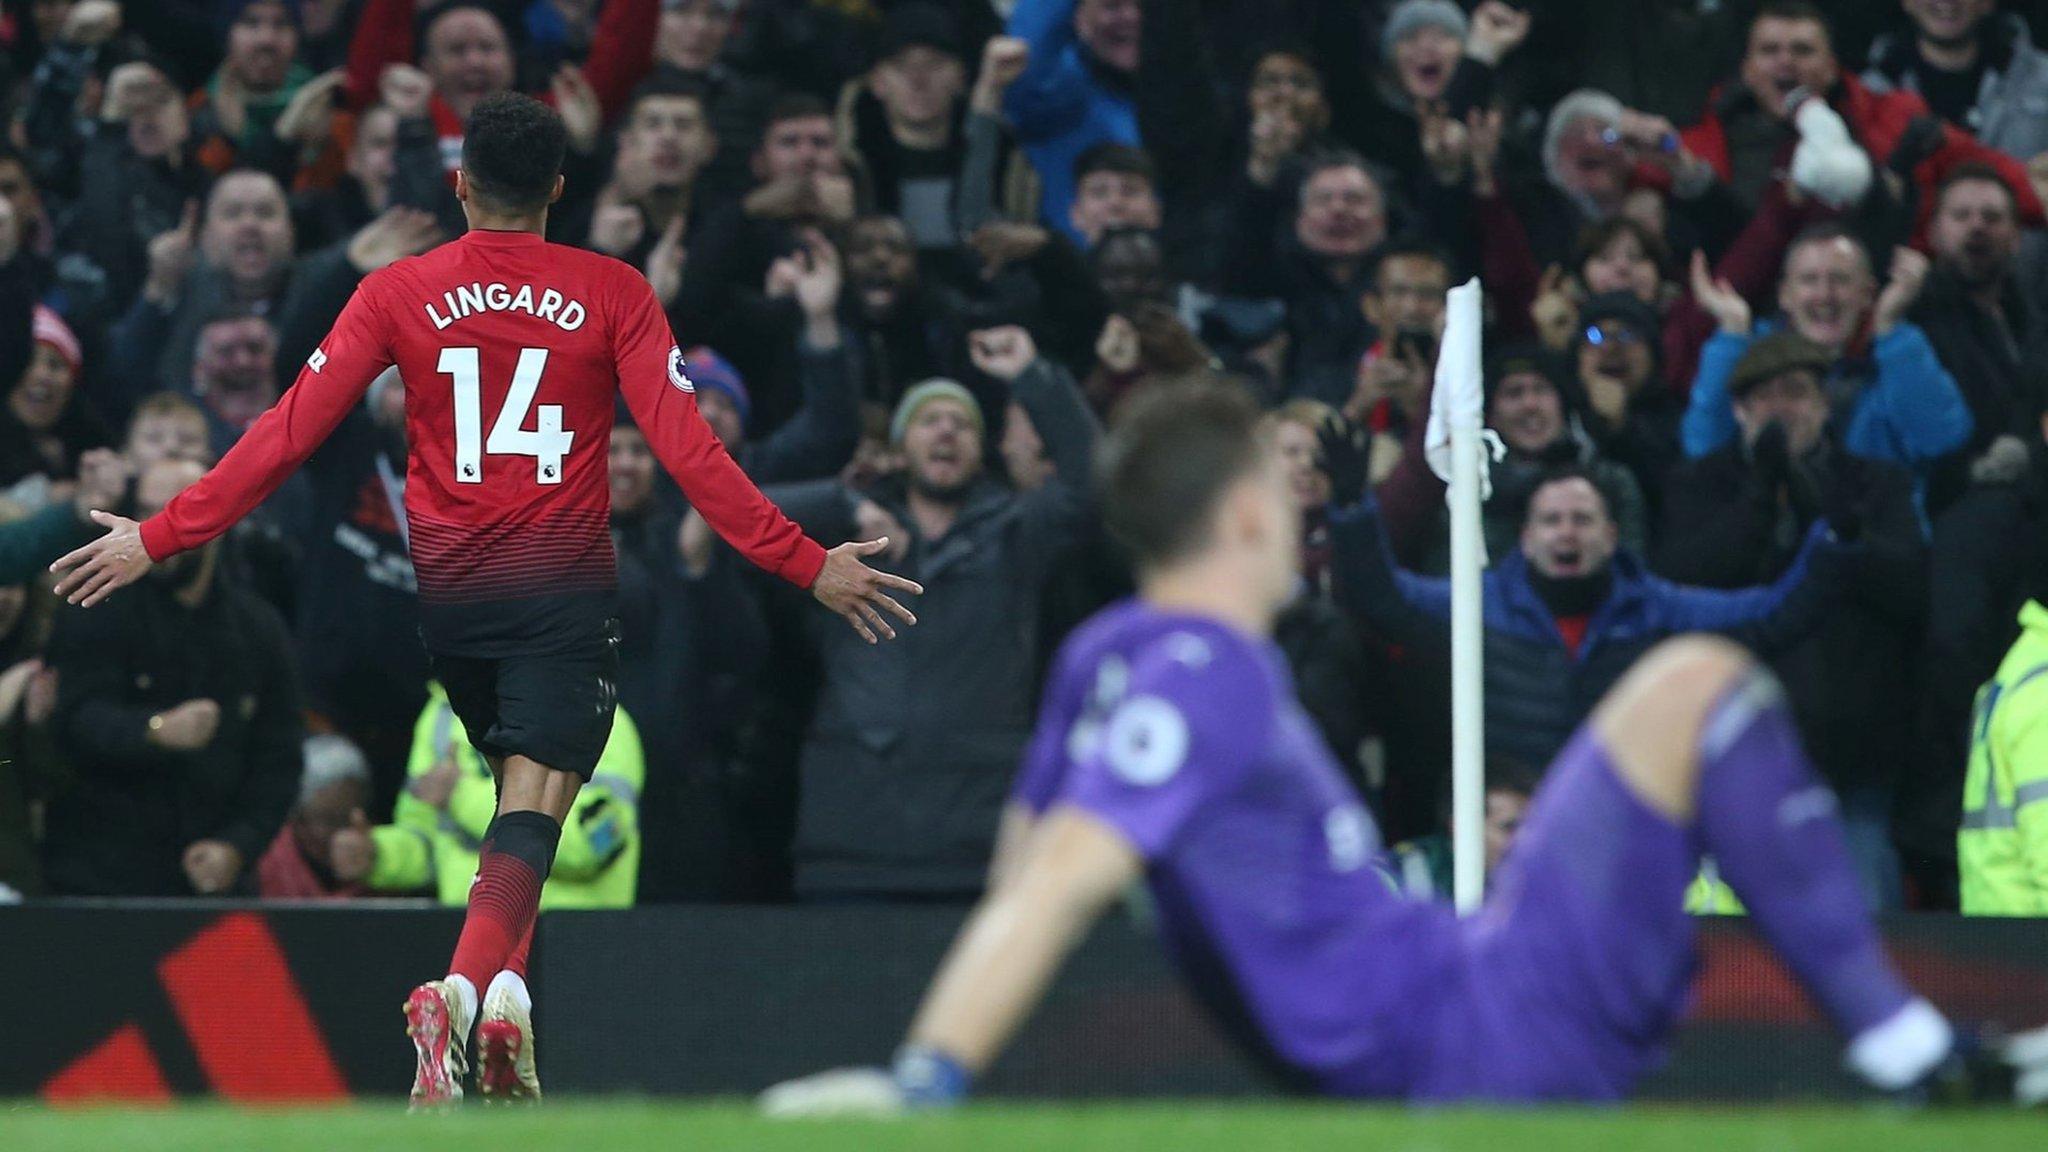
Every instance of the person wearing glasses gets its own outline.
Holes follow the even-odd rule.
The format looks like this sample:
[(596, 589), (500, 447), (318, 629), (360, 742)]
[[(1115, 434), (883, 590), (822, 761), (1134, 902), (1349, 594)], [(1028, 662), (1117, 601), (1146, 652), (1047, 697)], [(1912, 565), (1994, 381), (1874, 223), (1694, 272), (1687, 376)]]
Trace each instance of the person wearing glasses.
[(1566, 358), (1571, 390), (1577, 396), (1582, 430), (1599, 457), (1621, 464), (1633, 475), (1654, 515), (1665, 476), (1680, 459), (1678, 435), (1679, 403), (1662, 383), (1660, 370), (1662, 317), (1634, 291), (1610, 291), (1592, 295), (1580, 305)]

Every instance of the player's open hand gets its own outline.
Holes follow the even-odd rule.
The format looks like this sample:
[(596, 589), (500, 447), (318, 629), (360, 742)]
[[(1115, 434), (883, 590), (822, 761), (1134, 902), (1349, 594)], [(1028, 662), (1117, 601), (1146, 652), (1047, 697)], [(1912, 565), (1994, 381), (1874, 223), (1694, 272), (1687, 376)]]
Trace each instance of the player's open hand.
[(868, 567), (863, 558), (884, 552), (890, 545), (886, 537), (873, 540), (849, 542), (828, 551), (826, 562), (811, 586), (812, 595), (828, 608), (842, 616), (870, 645), (897, 635), (883, 613), (894, 615), (908, 625), (917, 623), (914, 614), (889, 594), (893, 590), (915, 595), (923, 594), (923, 587), (913, 581)]
[(141, 541), (139, 522), (104, 511), (94, 510), (90, 519), (109, 530), (102, 537), (71, 552), (52, 564), (50, 570), (61, 577), (53, 590), (71, 604), (92, 607), (117, 590), (135, 582), (155, 565)]
[(782, 1083), (763, 1092), (759, 1099), (759, 1107), (765, 1116), (776, 1119), (798, 1119), (828, 1117), (860, 1117), (883, 1118), (901, 1115), (906, 1109), (905, 1095), (887, 1070), (871, 1067), (837, 1069)]

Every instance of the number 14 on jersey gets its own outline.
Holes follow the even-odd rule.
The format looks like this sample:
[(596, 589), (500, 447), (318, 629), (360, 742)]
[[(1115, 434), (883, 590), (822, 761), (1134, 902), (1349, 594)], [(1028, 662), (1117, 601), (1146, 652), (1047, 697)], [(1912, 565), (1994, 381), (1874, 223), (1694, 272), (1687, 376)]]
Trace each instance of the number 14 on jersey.
[[(507, 397), (491, 427), (487, 441), (483, 435), (479, 349), (472, 347), (442, 348), (437, 371), (453, 378), (453, 410), (456, 429), (455, 463), (458, 483), (482, 483), (484, 455), (532, 457), (536, 463), (536, 483), (560, 484), (563, 462), (572, 447), (574, 432), (562, 429), (563, 408), (556, 404), (533, 405), (548, 356), (547, 349), (522, 348)], [(529, 412), (533, 413), (537, 424), (532, 430), (525, 427)]]

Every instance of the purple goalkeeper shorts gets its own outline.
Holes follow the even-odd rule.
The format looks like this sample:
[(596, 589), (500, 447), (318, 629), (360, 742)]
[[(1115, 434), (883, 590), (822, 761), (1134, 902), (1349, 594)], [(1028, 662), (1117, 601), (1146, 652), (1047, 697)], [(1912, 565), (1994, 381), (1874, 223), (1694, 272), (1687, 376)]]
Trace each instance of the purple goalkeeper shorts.
[(1554, 760), (1481, 911), (1457, 926), (1463, 936), (1446, 996), (1436, 1005), (1411, 1097), (1426, 1100), (1617, 1100), (1661, 1060), (1667, 1040), (1685, 1007), (1694, 963), (1694, 923), (1683, 910), (1683, 895), (1698, 867), (1694, 833), (1646, 806), (1621, 780), (1590, 728), (1583, 728)]

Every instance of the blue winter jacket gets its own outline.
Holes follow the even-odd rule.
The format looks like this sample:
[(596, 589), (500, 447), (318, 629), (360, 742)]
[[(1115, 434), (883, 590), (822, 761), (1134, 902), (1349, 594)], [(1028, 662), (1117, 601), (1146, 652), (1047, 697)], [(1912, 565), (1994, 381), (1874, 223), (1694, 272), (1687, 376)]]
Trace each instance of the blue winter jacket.
[[(1923, 483), (1932, 462), (1964, 446), (1973, 431), (1972, 414), (1952, 375), (1941, 363), (1923, 329), (1904, 321), (1873, 343), (1870, 360), (1840, 360), (1824, 384), (1832, 396), (1839, 389), (1855, 389), (1846, 412), (1837, 405), (1837, 419), (1841, 426), (1840, 443), (1855, 456), (1905, 466)], [(1718, 332), (1704, 346), (1681, 430), (1686, 455), (1697, 460), (1736, 440), (1740, 435), (1727, 385), (1733, 371), (1754, 337)], [(1754, 329), (1758, 337), (1784, 328), (1783, 321), (1764, 321)]]
[(1069, 220), (1075, 189), (1072, 166), (1084, 150), (1103, 141), (1139, 146), (1140, 136), (1135, 108), (1128, 94), (1113, 91), (1091, 66), (1072, 26), (1076, 0), (1019, 0), (1008, 22), (1008, 34), (1029, 43), (1027, 68), (1005, 94), (1004, 109), (1016, 137), (1042, 183), (1041, 215), (1046, 225), (1062, 230), (1076, 245), (1086, 245)]
[[(1519, 549), (1496, 559), (1483, 577), (1484, 679), (1487, 749), (1536, 768), (1548, 764), (1599, 700), (1639, 657), (1662, 640), (1691, 631), (1728, 635), (1767, 656), (1810, 633), (1836, 590), (1835, 551), (1825, 522), (1816, 522), (1790, 567), (1771, 585), (1734, 590), (1713, 590), (1677, 584), (1650, 573), (1639, 558), (1624, 549), (1614, 555), (1612, 592), (1593, 614), (1576, 653), (1568, 647), (1552, 613), (1531, 584), (1529, 564)], [(1331, 522), (1332, 570), (1340, 603), (1364, 618), (1387, 640), (1411, 646), (1440, 646), (1448, 643), (1450, 580), (1414, 575), (1395, 567), (1373, 504), (1334, 513)]]

